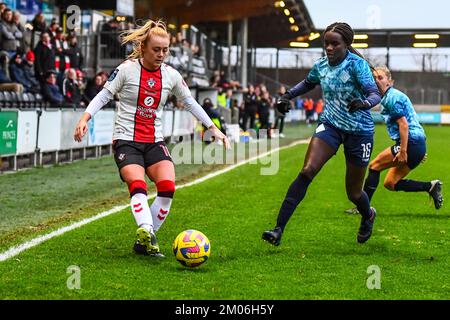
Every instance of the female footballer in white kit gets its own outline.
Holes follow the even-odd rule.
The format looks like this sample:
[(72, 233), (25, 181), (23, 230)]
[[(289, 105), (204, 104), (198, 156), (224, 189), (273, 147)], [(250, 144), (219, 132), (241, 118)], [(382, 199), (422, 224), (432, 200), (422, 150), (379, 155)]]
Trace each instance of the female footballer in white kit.
[[(110, 76), (101, 92), (94, 98), (77, 124), (73, 138), (80, 143), (88, 128), (87, 122), (117, 94), (119, 98), (119, 105), (113, 133), (113, 147), (115, 160), (122, 179), (127, 183), (131, 199), (131, 209), (138, 226), (137, 237), (134, 247), (136, 253), (162, 257), (155, 233), (159, 229), (169, 213), (175, 189), (175, 172), (172, 160), (163, 140), (161, 117), (165, 103), (171, 94), (184, 103), (185, 109), (189, 111), (205, 125), (216, 139), (222, 141), (227, 149), (230, 144), (226, 136), (216, 127), (203, 109), (192, 97), (189, 89), (179, 72), (163, 62), (169, 52), (170, 36), (163, 21), (149, 21), (139, 29), (125, 31), (122, 43), (133, 43), (133, 51), (129, 56)], [(147, 200), (147, 185), (145, 181), (145, 174), (156, 184), (157, 196), (150, 207)]]

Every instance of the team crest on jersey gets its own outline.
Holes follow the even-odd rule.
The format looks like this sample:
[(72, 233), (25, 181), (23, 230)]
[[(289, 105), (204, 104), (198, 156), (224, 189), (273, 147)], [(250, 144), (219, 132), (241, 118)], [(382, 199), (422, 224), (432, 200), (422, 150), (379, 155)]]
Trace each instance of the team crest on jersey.
[(350, 79), (350, 75), (345, 71), (342, 71), (340, 75), (339, 74), (339, 79), (340, 77), (341, 81), (345, 83), (346, 82)]
[(155, 86), (156, 82), (153, 78), (150, 78), (147, 82), (147, 83), (151, 89), (152, 88)]
[(147, 96), (144, 100), (144, 104), (149, 107), (153, 105), (154, 103), (154, 98), (150, 96)]

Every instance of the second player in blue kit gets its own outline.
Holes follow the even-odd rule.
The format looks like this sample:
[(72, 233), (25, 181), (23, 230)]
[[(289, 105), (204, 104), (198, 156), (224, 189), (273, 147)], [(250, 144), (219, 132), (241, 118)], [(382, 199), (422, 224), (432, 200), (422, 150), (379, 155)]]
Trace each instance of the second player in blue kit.
[(263, 232), (262, 239), (274, 245), (279, 245), (286, 225), (295, 210), (303, 199), (310, 184), (326, 162), (336, 153), (340, 145), (343, 144), (346, 160), (346, 190), (349, 200), (353, 202), (361, 214), (361, 221), (357, 236), (357, 241), (362, 244), (370, 238), (376, 213), (375, 209), (370, 207), (369, 198), (362, 188), (366, 171), (370, 158), (373, 146), (374, 123), (369, 110), (380, 102), (381, 97), (371, 71), (369, 64), (351, 45), (353, 41), (354, 33), (349, 24), (337, 22), (327, 27), (324, 33), (324, 45), (326, 56), (318, 60), (314, 65), (307, 78), (289, 90), (277, 103), (278, 110), (283, 113), (289, 111), (290, 99), (305, 94), (319, 84), (322, 88), (325, 106), (320, 118), (318, 127), (309, 144), (301, 172), (291, 185), (288, 190), (279, 212), (275, 229)]
[[(409, 98), (402, 92), (394, 88), (391, 73), (388, 68), (384, 67), (375, 68), (374, 75), (375, 79), (380, 91), (383, 95), (381, 103), (381, 115), (384, 117), (389, 135), (396, 144), (383, 150), (369, 165), (369, 173), (364, 186), (365, 191), (371, 200), (373, 195), (376, 190), (379, 183), (380, 175), (381, 171), (389, 169), (384, 182), (384, 186), (391, 191), (420, 192), (428, 193), (433, 200), (435, 208), (438, 209), (443, 205), (442, 184), (441, 180), (435, 180), (423, 182), (404, 178), (423, 161), (426, 155), (426, 137), (424, 129), (419, 123), (417, 115)], [(358, 213), (357, 207), (344, 211), (347, 213)]]

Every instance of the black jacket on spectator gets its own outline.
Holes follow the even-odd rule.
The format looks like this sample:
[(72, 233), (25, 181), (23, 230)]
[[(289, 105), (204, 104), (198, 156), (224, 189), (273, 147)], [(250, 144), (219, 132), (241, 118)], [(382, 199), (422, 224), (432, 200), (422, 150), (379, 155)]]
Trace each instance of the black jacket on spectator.
[(86, 87), (84, 94), (84, 98), (85, 102), (90, 103), (94, 98), (103, 88), (103, 86), (97, 86), (95, 83), (95, 79), (93, 79), (89, 81)]
[(34, 51), (35, 55), (35, 66), (36, 76), (40, 81), (44, 81), (44, 77), (46, 73), (50, 70), (55, 70), (55, 51), (52, 45), (51, 49), (42, 43), (42, 41), (39, 41)]
[(81, 100), (81, 94), (80, 89), (78, 85), (74, 80), (66, 78), (63, 82), (63, 94), (65, 102), (78, 106), (80, 104)]
[(78, 47), (78, 45), (73, 46), (69, 45), (68, 49), (64, 53), (69, 56), (70, 60), (70, 67), (75, 69), (80, 70), (82, 69), (83, 61), (83, 56), (81, 50), (82, 49)]
[(47, 31), (48, 28), (46, 23), (45, 20), (41, 21), (37, 20), (37, 14), (34, 19), (32, 21), (33, 31), (35, 32), (39, 32), (41, 33)]

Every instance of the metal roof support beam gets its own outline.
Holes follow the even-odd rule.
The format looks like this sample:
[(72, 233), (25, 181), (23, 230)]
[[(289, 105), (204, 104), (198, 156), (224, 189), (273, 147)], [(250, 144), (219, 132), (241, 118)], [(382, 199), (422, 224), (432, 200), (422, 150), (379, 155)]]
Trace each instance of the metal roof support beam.
[(247, 53), (248, 45), (248, 19), (247, 17), (242, 20), (241, 29), (241, 57), (242, 61), (241, 66), (241, 86), (246, 87), (247, 87), (248, 78), (247, 71), (247, 63), (248, 57)]
[(233, 23), (234, 22), (230, 21), (228, 23), (228, 60), (227, 73), (227, 77), (230, 81), (232, 79), (231, 72), (232, 72), (231, 59), (232, 40), (233, 30)]

